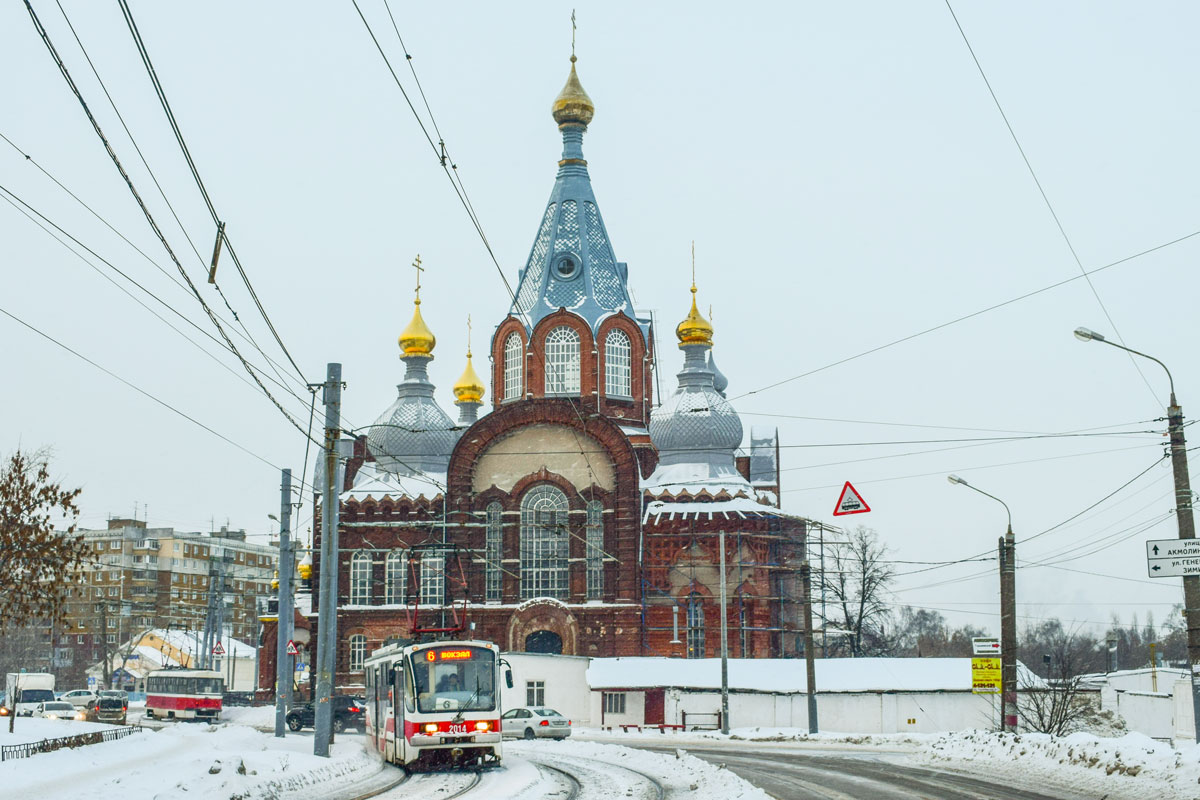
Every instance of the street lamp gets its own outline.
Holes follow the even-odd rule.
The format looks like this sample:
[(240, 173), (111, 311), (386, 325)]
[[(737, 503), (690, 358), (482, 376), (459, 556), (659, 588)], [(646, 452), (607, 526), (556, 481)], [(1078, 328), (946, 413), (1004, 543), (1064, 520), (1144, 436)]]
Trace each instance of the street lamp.
[[(1177, 405), (1172, 375), (1165, 364), (1156, 358), (1108, 340), (1103, 336), (1081, 326), (1073, 332), (1081, 341), (1098, 341), (1150, 360), (1162, 366), (1168, 377), (1170, 388), (1169, 405), (1167, 411), (1168, 431), (1176, 500), (1176, 513), (1179, 539), (1195, 539), (1195, 528), (1192, 509), (1192, 496), (1188, 471), (1182, 409)], [(1188, 651), (1192, 674), (1192, 702), (1197, 741), (1200, 740), (1200, 671), (1200, 575), (1183, 576), (1183, 584), (1188, 637)]]
[(970, 484), (961, 477), (951, 474), (946, 477), (950, 483), (965, 486), (1000, 503), (1005, 508), (1009, 523), (1005, 535), (999, 538), (1000, 583), (1001, 605), (1001, 682), (1002, 730), (1017, 733), (1017, 701), (1015, 572), (1015, 540), (1011, 523), (1011, 511), (1004, 501)]

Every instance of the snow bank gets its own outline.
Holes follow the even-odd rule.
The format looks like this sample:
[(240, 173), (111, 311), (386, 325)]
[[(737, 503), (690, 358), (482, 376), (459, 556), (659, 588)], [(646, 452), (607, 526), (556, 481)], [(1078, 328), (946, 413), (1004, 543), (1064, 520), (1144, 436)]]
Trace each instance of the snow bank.
[(979, 731), (966, 731), (939, 735), (913, 758), (933, 766), (967, 769), (1009, 779), (1017, 785), (1044, 781), (1097, 797), (1105, 796), (1112, 800), (1152, 796), (1159, 800), (1195, 800), (1200, 794), (1200, 748), (1194, 744), (1170, 745), (1134, 732), (1116, 739), (1103, 739), (1082, 732), (1059, 738), (1044, 734), (1009, 734)]
[(379, 772), (382, 765), (365, 751), (359, 739), (335, 743), (329, 760), (312, 755), (312, 737), (290, 736), (282, 740), (244, 726), (178, 723), (159, 730), (136, 733), (121, 740), (0, 763), (0, 785), (10, 797), (28, 796), (44, 800), (74, 800), (79, 797), (100, 800), (189, 797), (274, 798), (317, 783), (330, 790), (354, 783)]
[(0, 745), (8, 745), (21, 744), (49, 739), (67, 737), (90, 732), (110, 730), (117, 726), (92, 722), (21, 717), (15, 720), (15, 731), (11, 735), (8, 730), (9, 722), (8, 717), (0, 717)]
[(813, 746), (825, 749), (836, 746), (859, 746), (897, 751), (912, 751), (928, 745), (938, 738), (939, 734), (902, 733), (890, 734), (824, 733), (811, 734), (805, 729), (790, 727), (749, 727), (732, 729), (728, 736), (714, 730), (660, 732), (656, 729), (622, 731), (618, 729), (610, 731), (596, 728), (580, 728), (575, 730), (574, 737), (597, 741), (627, 741), (663, 745), (705, 744), (746, 742), (763, 743), (782, 743)]
[(275, 723), (275, 706), (256, 706), (252, 707), (246, 706), (227, 706), (222, 709), (221, 720), (228, 723), (252, 727), (261, 730), (273, 732)]

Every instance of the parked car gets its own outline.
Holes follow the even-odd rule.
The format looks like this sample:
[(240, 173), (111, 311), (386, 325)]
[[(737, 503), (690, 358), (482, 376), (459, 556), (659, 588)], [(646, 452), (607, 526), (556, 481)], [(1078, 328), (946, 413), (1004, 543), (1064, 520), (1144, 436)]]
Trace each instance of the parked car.
[(31, 716), (55, 719), (75, 719), (78, 710), (69, 702), (56, 700), (39, 703)]
[[(365, 733), (365, 705), (352, 696), (335, 695), (331, 699), (333, 713), (332, 726), (334, 733), (340, 733), (349, 728), (355, 728)], [(315, 723), (315, 705), (311, 702), (293, 709), (285, 716), (289, 730), (298, 731), (306, 727), (313, 727)]]
[(68, 702), (77, 707), (86, 707), (96, 700), (98, 694), (92, 690), (83, 689), (66, 692), (57, 699)]
[(561, 740), (571, 736), (571, 721), (553, 709), (544, 707), (517, 707), (506, 712), (501, 716), (502, 724), (502, 736), (510, 738), (523, 738), (529, 740), (537, 738), (552, 738)]

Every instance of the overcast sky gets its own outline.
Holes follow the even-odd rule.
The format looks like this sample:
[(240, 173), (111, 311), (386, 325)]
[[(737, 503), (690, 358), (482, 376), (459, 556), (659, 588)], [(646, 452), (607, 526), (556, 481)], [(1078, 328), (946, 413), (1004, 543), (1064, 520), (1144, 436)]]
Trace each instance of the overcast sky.
[[(713, 307), (717, 357), (744, 425), (780, 428), (785, 508), (819, 521), (875, 527), (898, 562), (895, 602), (937, 609), (954, 621), (998, 629), (995, 560), (925, 570), (923, 563), (992, 555), (1006, 522), (1000, 505), (944, 478), (954, 472), (1010, 505), (1017, 538), (1022, 622), (1056, 615), (1087, 627), (1152, 609), (1159, 622), (1181, 595), (1179, 579), (1147, 579), (1143, 542), (1176, 536), (1170, 469), (1162, 457), (1167, 375), (1155, 364), (1070, 335), (1082, 324), (1165, 361), (1185, 411), (1200, 415), (1200, 368), (1196, 363), (1199, 235), (1082, 278), (1083, 274), (1200, 230), (1197, 6), (1193, 3), (955, 3), (955, 12), (1077, 256), (1075, 260), (1006, 126), (944, 2), (727, 4), (578, 3), (578, 74), (598, 109), (584, 144), (599, 205), (639, 307), (657, 314), (661, 387), (671, 391), (682, 360), (671, 331), (687, 310), (690, 242), (695, 239), (700, 304)], [(431, 374), (447, 412), (456, 417), (449, 388), (463, 367), (469, 313), (481, 375), (491, 332), (510, 306), (502, 281), (351, 3), (135, 3), (136, 21), (201, 175), (257, 294), (309, 382), (323, 381), (326, 361), (344, 364), (346, 428), (368, 425), (391, 403), (402, 371), (394, 341), (411, 314), (413, 256), (424, 260), (423, 313), (439, 339)], [(82, 487), (83, 525), (101, 528), (109, 516), (147, 516), (151, 525), (202, 531), (226, 523), (265, 535), (278, 508), (279, 467), (303, 470), (306, 443), (226, 352), (100, 263), (91, 268), (6, 203), (0, 203), (4, 284), (0, 307), (245, 448), (233, 446), (0, 314), (7, 388), (0, 396), (0, 449), (51, 447), (60, 479)], [(510, 282), (526, 258), (551, 187), (561, 146), (549, 109), (568, 72), (571, 6), (563, 4), (392, 4), (398, 27), (469, 197)], [(7, 143), (0, 141), (0, 183), (212, 334), (197, 302), (165, 275), (177, 276), (20, 4), (0, 7), (0, 68), (7, 77), (0, 132), (152, 258), (157, 268), (114, 235)], [(230, 310), (204, 278), (216, 230), (170, 131), (116, 2), (62, 4), (199, 254), (172, 220), (54, 2), (33, 3), (75, 81), (205, 300), (227, 321)], [(269, 384), (289, 412), (307, 425), (307, 396), (264, 325), (226, 252), (216, 277), (231, 307), (278, 367), (288, 391)], [(381, 1), (359, 0), (403, 84), (426, 114)], [(831, 512), (845, 480), (859, 488), (872, 513), (835, 519)], [(109, 277), (200, 343), (216, 361), (121, 292)], [(1070, 523), (1036, 536), (1088, 508), (1148, 468), (1147, 474)], [(264, 359), (239, 337), (238, 347), (260, 366)], [(1082, 430), (1082, 437), (1013, 438)]]

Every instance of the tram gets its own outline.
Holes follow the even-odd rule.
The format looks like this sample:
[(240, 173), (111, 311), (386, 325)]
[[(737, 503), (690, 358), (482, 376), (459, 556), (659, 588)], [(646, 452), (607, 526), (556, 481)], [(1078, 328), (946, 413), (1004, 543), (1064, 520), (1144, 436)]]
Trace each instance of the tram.
[(214, 721), (220, 718), (224, 685), (223, 677), (217, 671), (182, 668), (167, 668), (151, 672), (146, 678), (146, 716), (168, 719), (202, 719)]
[[(384, 760), (412, 770), (452, 766), (487, 766), (501, 763), (500, 682), (501, 661), (498, 648), (494, 643), (468, 640), (410, 644), (389, 644), (375, 651), (365, 660), (367, 720), (366, 733), (368, 741)], [(504, 668), (505, 685), (512, 687), (511, 670)]]

